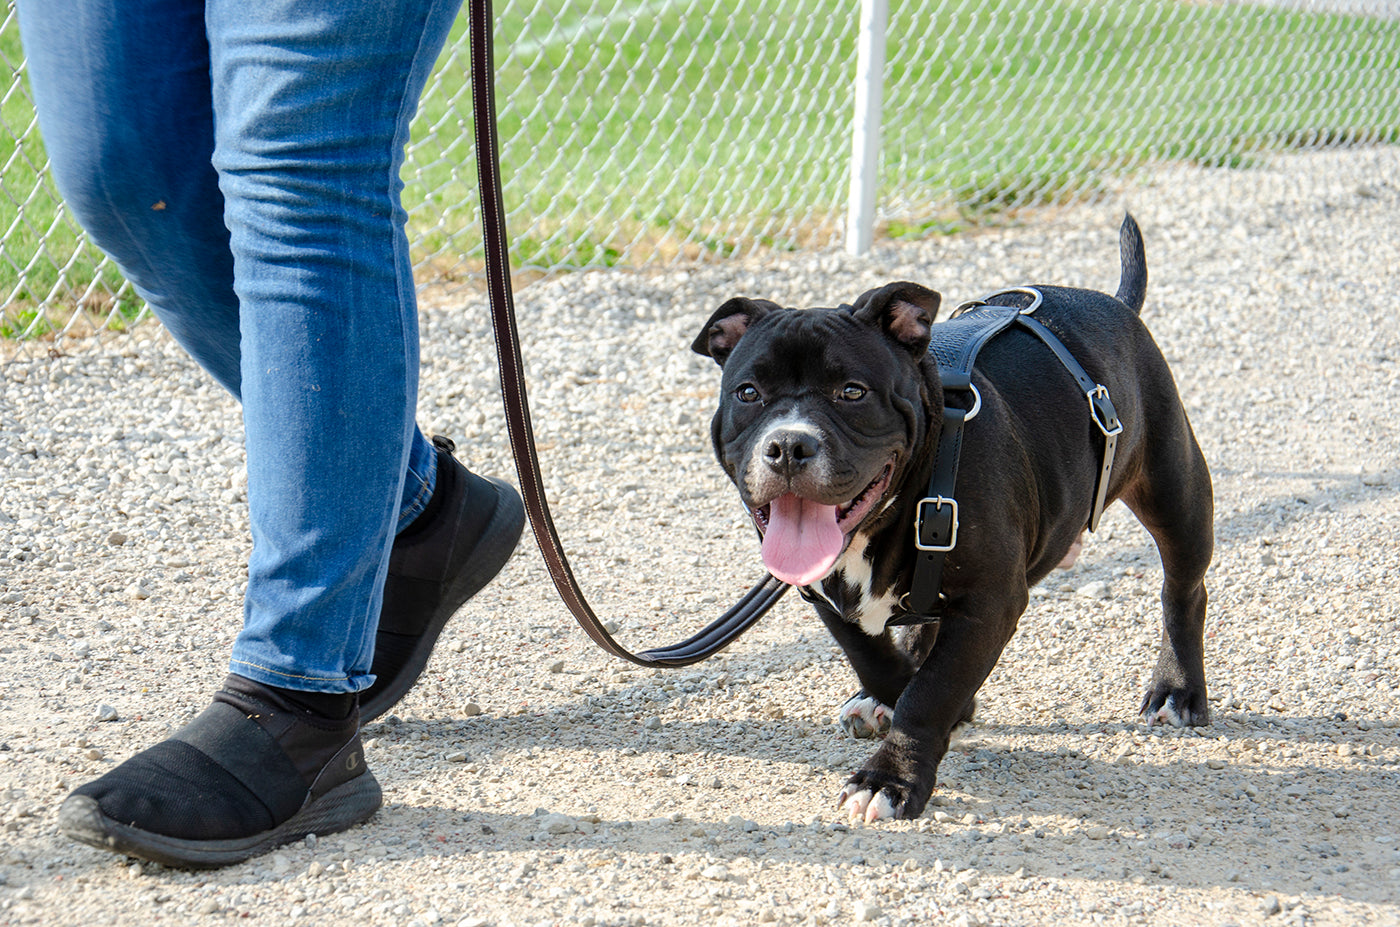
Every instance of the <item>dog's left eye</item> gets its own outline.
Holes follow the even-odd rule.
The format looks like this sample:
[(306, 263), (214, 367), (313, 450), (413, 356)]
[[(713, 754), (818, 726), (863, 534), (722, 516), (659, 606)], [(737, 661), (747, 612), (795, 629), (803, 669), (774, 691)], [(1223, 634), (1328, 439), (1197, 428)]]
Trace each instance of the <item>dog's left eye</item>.
[(837, 394), (837, 398), (847, 401), (857, 401), (863, 398), (867, 393), (866, 388), (856, 383), (847, 383)]
[(734, 393), (735, 397), (742, 403), (752, 403), (760, 401), (761, 396), (758, 390), (751, 384), (742, 384)]

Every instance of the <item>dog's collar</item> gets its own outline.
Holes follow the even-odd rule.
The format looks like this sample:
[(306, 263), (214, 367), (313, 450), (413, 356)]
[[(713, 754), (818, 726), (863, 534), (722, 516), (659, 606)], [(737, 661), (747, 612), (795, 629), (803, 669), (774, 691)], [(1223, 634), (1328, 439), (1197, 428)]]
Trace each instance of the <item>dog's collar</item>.
[[(1044, 300), (1041, 292), (1033, 287), (1016, 287), (961, 305), (947, 321), (934, 326), (929, 351), (938, 364), (945, 399), (942, 424), (927, 492), (914, 509), (915, 568), (910, 590), (899, 602), (903, 612), (887, 622), (887, 626), (937, 624), (945, 599), (941, 591), (944, 559), (957, 545), (959, 507), (955, 496), (964, 425), (978, 415), (982, 399), (971, 379), (976, 356), (989, 340), (1016, 324), (1040, 339), (1074, 378), (1088, 400), (1091, 419), (1104, 436), (1103, 452), (1087, 526), (1095, 531), (1104, 508), (1119, 435), (1123, 429), (1106, 387), (1092, 379), (1056, 335), (1031, 316)], [(972, 393), (970, 410), (946, 404), (948, 391)], [(990, 304), (992, 299), (1031, 297), (1025, 307)]]

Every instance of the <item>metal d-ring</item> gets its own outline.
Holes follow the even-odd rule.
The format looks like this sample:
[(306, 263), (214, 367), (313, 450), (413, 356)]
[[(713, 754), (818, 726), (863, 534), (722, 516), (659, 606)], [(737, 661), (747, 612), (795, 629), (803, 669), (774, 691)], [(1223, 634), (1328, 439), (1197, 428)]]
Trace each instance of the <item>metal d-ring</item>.
[(1037, 288), (1028, 286), (1018, 286), (999, 291), (984, 298), (984, 302), (998, 296), (1012, 294), (1030, 295), (1033, 301), (1027, 306), (1018, 311), (1023, 315), (1031, 315), (1039, 308), (1043, 301), (1043, 296)]
[(1026, 295), (1032, 297), (1031, 304), (1017, 311), (1023, 315), (1031, 315), (1039, 308), (1043, 301), (1043, 296), (1037, 288), (1029, 286), (1018, 286), (997, 291), (979, 299), (970, 300), (959, 305), (952, 313), (949, 318), (955, 318), (964, 313), (975, 309), (990, 306), (990, 300), (1000, 296), (1013, 294)]

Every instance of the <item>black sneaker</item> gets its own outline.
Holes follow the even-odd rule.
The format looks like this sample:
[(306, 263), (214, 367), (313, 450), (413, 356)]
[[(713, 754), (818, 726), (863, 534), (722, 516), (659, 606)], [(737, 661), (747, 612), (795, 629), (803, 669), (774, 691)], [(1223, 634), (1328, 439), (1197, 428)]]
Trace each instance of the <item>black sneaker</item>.
[(348, 713), (340, 718), (326, 716), (290, 700), (297, 695), (230, 674), (209, 708), (165, 741), (130, 758), (105, 775), (76, 789), (59, 808), (59, 830), (73, 839), (101, 848), (179, 868), (204, 869), (231, 865), (311, 834), (333, 834), (369, 819), (382, 804), (381, 786), (366, 766), (354, 696), (311, 696), (340, 703)]
[(461, 606), (490, 582), (506, 564), (520, 539), (525, 521), (524, 505), (517, 491), (505, 482), (472, 474), (451, 454), (455, 447), (449, 439), (437, 435), (432, 440), (437, 449), (437, 480), (428, 509), (394, 540), (385, 587), (372, 667), (376, 681), (360, 695), (361, 717), (366, 723), (390, 710), (418, 680), (446, 623)]

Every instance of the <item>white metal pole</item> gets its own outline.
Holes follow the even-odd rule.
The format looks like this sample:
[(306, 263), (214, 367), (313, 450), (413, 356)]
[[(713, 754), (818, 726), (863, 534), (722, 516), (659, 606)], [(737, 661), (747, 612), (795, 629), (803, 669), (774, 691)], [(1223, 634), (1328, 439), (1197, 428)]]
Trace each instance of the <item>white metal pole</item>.
[(860, 28), (854, 98), (851, 169), (846, 237), (846, 250), (853, 254), (864, 254), (872, 245), (877, 191), (879, 154), (881, 138), (881, 112), (888, 18), (888, 0), (861, 0)]

